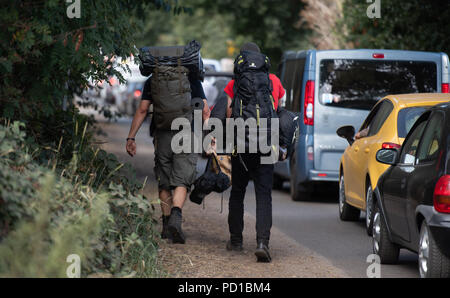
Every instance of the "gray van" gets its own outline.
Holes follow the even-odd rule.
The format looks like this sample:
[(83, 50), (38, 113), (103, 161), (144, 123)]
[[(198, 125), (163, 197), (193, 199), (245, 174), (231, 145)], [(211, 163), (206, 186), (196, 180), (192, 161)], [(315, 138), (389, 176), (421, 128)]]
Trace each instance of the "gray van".
[(389, 94), (449, 92), (449, 57), (444, 53), (438, 53), (392, 50), (361, 49), (359, 50), (329, 50), (323, 51), (313, 50), (285, 53), (279, 67), (278, 74), (287, 93), (280, 105), (299, 115), (299, 129), (296, 134), (297, 138), (294, 150), (290, 159), (275, 165), (274, 187), (280, 186), (284, 180), (290, 180), (292, 200), (308, 200), (317, 182), (339, 182), (339, 160), (349, 143), (335, 134), (338, 127), (345, 125), (359, 127), (377, 101)]

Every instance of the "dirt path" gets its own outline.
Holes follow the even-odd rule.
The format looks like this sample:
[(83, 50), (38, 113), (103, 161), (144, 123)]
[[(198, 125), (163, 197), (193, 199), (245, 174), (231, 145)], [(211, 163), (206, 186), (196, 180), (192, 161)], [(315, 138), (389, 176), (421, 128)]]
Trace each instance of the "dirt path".
[[(326, 259), (299, 244), (275, 228), (272, 229), (270, 246), (273, 261), (269, 264), (263, 263), (257, 263), (254, 255), (255, 241), (255, 220), (253, 216), (245, 213), (244, 246), (244, 252), (229, 252), (224, 248), (229, 237), (227, 220), (228, 192), (224, 194), (223, 209), (221, 213), (221, 196), (217, 194), (208, 196), (203, 207), (187, 201), (183, 213), (184, 220), (183, 227), (188, 242), (184, 245), (174, 244), (164, 240), (160, 240), (160, 256), (162, 264), (170, 277), (256, 277), (281, 277), (347, 277), (345, 273), (335, 267)], [(124, 151), (125, 140), (130, 124), (126, 123), (102, 124), (102, 128), (108, 133), (108, 137), (99, 137), (98, 139), (107, 142), (102, 147), (107, 151), (116, 154), (122, 162), (129, 162), (135, 166), (139, 177), (143, 178), (148, 175), (148, 184), (146, 188), (147, 197), (156, 198), (157, 194), (157, 188), (153, 173), (153, 148), (152, 143), (148, 136), (148, 128), (143, 128), (137, 137), (138, 149), (138, 155), (134, 158), (130, 158)], [(250, 197), (245, 200), (255, 199)]]

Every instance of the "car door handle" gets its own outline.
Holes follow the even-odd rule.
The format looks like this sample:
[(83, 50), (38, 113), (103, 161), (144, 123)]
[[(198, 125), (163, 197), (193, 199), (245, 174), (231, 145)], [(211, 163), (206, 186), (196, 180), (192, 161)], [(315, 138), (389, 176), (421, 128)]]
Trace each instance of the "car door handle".
[(370, 151), (369, 147), (368, 149), (367, 147), (364, 151), (365, 153), (369, 153)]
[(402, 190), (406, 188), (406, 178), (403, 178), (401, 181), (401, 188)]

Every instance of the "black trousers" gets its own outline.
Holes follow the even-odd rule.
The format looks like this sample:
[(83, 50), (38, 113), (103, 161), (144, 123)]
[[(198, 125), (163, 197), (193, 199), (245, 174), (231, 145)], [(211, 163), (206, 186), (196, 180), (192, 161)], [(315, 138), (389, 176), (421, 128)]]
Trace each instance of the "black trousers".
[(228, 219), (231, 243), (240, 243), (244, 240), (242, 234), (244, 227), (244, 222), (243, 218), (244, 212), (244, 199), (247, 185), (251, 177), (254, 182), (256, 198), (256, 221), (257, 243), (263, 242), (264, 244), (268, 245), (270, 237), (270, 232), (272, 225), (272, 189), (274, 164), (261, 164), (259, 155), (255, 154), (241, 154), (242, 159), (248, 170), (248, 172), (242, 164), (238, 156), (232, 158), (232, 188), (229, 203), (229, 212)]

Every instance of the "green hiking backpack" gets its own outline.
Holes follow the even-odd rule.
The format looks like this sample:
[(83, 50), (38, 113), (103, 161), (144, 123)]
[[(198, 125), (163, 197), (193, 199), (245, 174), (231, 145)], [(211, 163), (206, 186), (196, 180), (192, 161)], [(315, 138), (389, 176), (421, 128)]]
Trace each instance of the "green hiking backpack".
[(204, 69), (202, 59), (200, 54), (201, 44), (194, 40), (184, 46), (154, 47), (145, 47), (140, 50), (139, 57), (142, 63), (140, 69), (142, 75), (147, 76), (151, 74), (151, 93), (153, 105), (153, 113), (152, 126), (157, 129), (164, 130), (171, 130), (171, 123), (177, 118), (182, 117), (192, 121), (192, 113), (191, 90), (188, 76), (199, 80), (203, 80)]
[(171, 130), (171, 125), (174, 119), (182, 117), (188, 119), (190, 123), (192, 120), (191, 93), (190, 83), (188, 77), (189, 71), (186, 67), (180, 66), (161, 66), (161, 65), (154, 68), (151, 80), (151, 94), (154, 107), (153, 112), (153, 119), (156, 129), (165, 130)]

